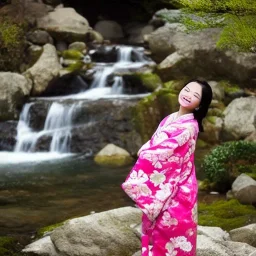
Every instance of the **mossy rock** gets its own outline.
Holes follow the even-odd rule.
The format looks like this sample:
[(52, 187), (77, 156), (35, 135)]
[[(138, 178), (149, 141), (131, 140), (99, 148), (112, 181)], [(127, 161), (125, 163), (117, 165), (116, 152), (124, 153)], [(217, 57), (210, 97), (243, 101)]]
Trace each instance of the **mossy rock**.
[(151, 73), (138, 73), (140, 74), (135, 74), (135, 77), (140, 78), (138, 79), (142, 82), (142, 86), (148, 89), (148, 91), (152, 92), (156, 90), (157, 88), (162, 87), (162, 82), (160, 78), (157, 74)]
[(217, 108), (211, 108), (208, 110), (208, 114), (206, 115), (210, 116), (214, 116), (219, 117), (221, 118), (224, 117), (223, 111)]
[(70, 72), (79, 71), (83, 69), (84, 65), (85, 64), (81, 61), (75, 61), (77, 62), (73, 63), (64, 69)]
[(240, 92), (242, 90), (238, 85), (234, 84), (232, 84), (228, 81), (222, 80), (224, 81), (220, 81), (219, 84), (220, 86), (224, 88), (225, 95), (226, 94), (231, 94)]
[(212, 124), (215, 124), (216, 122), (216, 116), (208, 116), (207, 115), (206, 120)]
[(64, 223), (65, 222), (62, 222), (58, 223), (48, 226), (42, 228), (37, 231), (37, 238), (40, 238), (46, 235), (46, 234), (51, 232), (58, 227), (62, 226)]
[(180, 90), (184, 87), (185, 82), (181, 80), (172, 80), (170, 81), (169, 81), (165, 83), (164, 82), (163, 88), (169, 89), (172, 92), (176, 94), (179, 94)]
[(84, 56), (80, 51), (72, 49), (68, 49), (70, 50), (66, 50), (62, 52), (62, 56), (64, 59), (79, 60), (83, 59)]
[(204, 149), (210, 147), (210, 145), (208, 143), (201, 139), (198, 139), (196, 143), (196, 148), (199, 149)]
[(227, 201), (223, 200), (217, 201), (209, 205), (210, 204), (199, 203), (198, 212), (199, 221), (199, 225), (208, 226), (217, 226), (227, 231), (247, 225), (251, 224), (256, 222), (256, 211), (255, 207), (241, 204), (235, 199), (231, 199), (233, 200)]
[(140, 134), (143, 141), (146, 142), (152, 135), (162, 119), (168, 115), (178, 110), (179, 103), (178, 105), (177, 95), (171, 92), (167, 89), (163, 88), (159, 90), (144, 98), (140, 101), (136, 105), (133, 110), (133, 121), (137, 132)]
[(130, 164), (135, 160), (130, 156), (117, 155), (113, 155), (111, 156), (95, 156), (94, 160), (98, 165), (112, 167), (120, 167), (125, 166)]

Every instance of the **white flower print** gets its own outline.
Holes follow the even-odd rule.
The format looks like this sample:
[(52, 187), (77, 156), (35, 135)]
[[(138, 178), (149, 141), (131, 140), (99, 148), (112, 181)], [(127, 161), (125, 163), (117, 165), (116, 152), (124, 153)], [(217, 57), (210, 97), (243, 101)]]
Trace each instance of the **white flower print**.
[(158, 172), (159, 171), (154, 170), (153, 174), (150, 175), (150, 181), (155, 185), (153, 186), (157, 186), (165, 181), (166, 179), (165, 175)]
[(190, 230), (189, 228), (186, 232), (186, 235), (189, 236), (193, 236), (194, 234), (194, 232), (192, 228)]
[(166, 256), (176, 256), (177, 255), (177, 251), (176, 251), (174, 246), (172, 242), (168, 242), (165, 247), (166, 248), (168, 252), (167, 251)]
[(129, 180), (126, 182), (134, 184), (143, 183), (149, 180), (148, 176), (143, 170), (139, 170), (137, 171), (133, 170), (130, 175)]
[(179, 248), (184, 251), (186, 252), (190, 252), (192, 249), (192, 245), (188, 240), (187, 242), (187, 238), (184, 236), (177, 236), (179, 237), (171, 238), (170, 241), (174, 248)]
[(151, 153), (153, 154), (147, 153), (142, 156), (143, 158), (148, 160), (148, 161), (152, 162), (152, 164), (155, 168), (160, 169), (162, 168), (162, 165), (160, 161), (159, 162), (159, 158), (158, 155)]
[(149, 219), (153, 221), (159, 214), (160, 210), (161, 212), (162, 207), (162, 203), (156, 200), (153, 203), (149, 204), (145, 204), (144, 207), (147, 215)]
[(156, 193), (155, 197), (159, 200), (163, 201), (167, 200), (165, 199), (171, 195), (171, 187), (169, 183), (165, 183), (167, 184), (160, 184), (159, 189)]
[(159, 144), (166, 139), (168, 139), (168, 135), (164, 132), (160, 131), (161, 132), (157, 132), (153, 138), (153, 143), (154, 145)]
[(164, 227), (165, 226), (169, 227), (173, 225), (176, 226), (178, 224), (178, 220), (174, 218), (172, 218), (169, 212), (164, 212), (161, 223)]

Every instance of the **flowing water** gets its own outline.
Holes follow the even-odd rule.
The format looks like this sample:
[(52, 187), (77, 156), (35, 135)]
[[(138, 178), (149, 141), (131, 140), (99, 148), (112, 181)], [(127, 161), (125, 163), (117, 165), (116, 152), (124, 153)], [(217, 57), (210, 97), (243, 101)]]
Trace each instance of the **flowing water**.
[[(122, 168), (106, 168), (98, 166), (84, 155), (73, 154), (70, 150), (70, 143), (72, 139), (71, 131), (76, 114), (80, 111), (81, 105), (85, 100), (93, 100), (101, 98), (110, 98), (115, 99), (119, 97), (131, 98), (136, 97), (144, 97), (149, 94), (135, 95), (124, 95), (123, 90), (124, 82), (122, 76), (114, 75), (116, 71), (131, 69), (136, 70), (146, 65), (155, 65), (143, 55), (143, 48), (136, 48), (128, 46), (117, 46), (118, 54), (116, 63), (95, 63), (95, 74), (89, 90), (83, 92), (62, 97), (40, 98), (41, 101), (50, 101), (45, 121), (42, 129), (34, 129), (31, 125), (31, 112), (38, 99), (31, 99), (29, 103), (25, 104), (21, 113), (17, 128), (16, 146), (13, 152), (0, 152), (0, 236), (8, 235), (31, 236), (41, 227), (56, 223), (74, 217), (86, 215), (93, 211), (97, 212), (133, 204), (122, 192), (120, 185), (129, 171), (130, 166)], [(49, 150), (44, 152), (38, 150), (37, 142), (46, 137), (50, 139)], [(112, 83), (109, 87), (108, 78), (112, 75)], [(69, 105), (65, 102), (70, 99)]]

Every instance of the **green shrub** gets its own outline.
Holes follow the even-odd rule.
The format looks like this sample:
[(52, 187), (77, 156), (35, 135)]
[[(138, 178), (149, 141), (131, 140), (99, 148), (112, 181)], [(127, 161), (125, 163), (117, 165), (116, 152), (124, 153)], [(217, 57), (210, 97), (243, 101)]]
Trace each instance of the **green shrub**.
[(255, 207), (240, 204), (237, 200), (233, 199), (229, 201), (220, 200), (222, 201), (217, 201), (209, 205), (210, 204), (199, 203), (198, 212), (199, 221), (199, 225), (208, 226), (216, 226), (220, 227), (225, 230), (229, 231), (233, 229), (237, 228), (253, 223), (255, 223), (256, 219), (255, 211)]
[(23, 60), (23, 54), (25, 47), (25, 32), (26, 28), (24, 24), (22, 23), (15, 23), (7, 19), (0, 23), (0, 70), (5, 71), (19, 71), (19, 67)]
[(227, 142), (214, 148), (203, 160), (203, 169), (205, 172), (207, 178), (212, 182), (216, 182), (216, 187), (219, 191), (223, 192), (229, 189), (234, 179), (242, 173), (256, 173), (255, 161), (256, 157), (256, 143), (252, 142), (242, 141), (234, 141), (232, 142)]

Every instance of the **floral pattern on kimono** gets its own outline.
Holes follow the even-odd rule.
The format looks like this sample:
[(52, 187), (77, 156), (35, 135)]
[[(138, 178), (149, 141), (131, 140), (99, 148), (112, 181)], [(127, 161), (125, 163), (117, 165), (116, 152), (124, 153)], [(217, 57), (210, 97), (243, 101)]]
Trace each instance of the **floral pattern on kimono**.
[[(126, 180), (121, 186), (124, 190), (135, 202), (138, 207), (143, 211), (142, 230), (144, 235), (142, 239), (142, 256), (149, 256), (150, 254), (154, 256), (189, 255), (195, 255), (196, 220), (194, 212), (196, 208), (197, 186), (194, 164), (194, 156), (195, 144), (198, 132), (198, 125), (192, 113), (176, 118), (178, 113), (174, 113), (163, 120), (152, 137), (139, 151), (139, 157)], [(153, 247), (150, 249), (145, 241), (151, 242)]]

